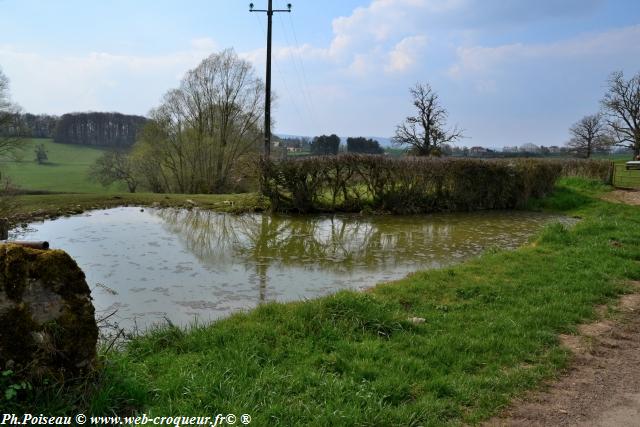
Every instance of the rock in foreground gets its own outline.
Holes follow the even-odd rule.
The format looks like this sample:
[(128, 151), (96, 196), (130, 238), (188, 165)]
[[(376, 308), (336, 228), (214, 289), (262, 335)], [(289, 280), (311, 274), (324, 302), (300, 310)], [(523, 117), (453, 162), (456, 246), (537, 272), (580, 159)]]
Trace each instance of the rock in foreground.
[(36, 250), (7, 244), (0, 246), (0, 371), (10, 369), (22, 376), (34, 378), (46, 376), (65, 377), (77, 375), (93, 367), (95, 362), (98, 331), (89, 289), (82, 271), (68, 254), (58, 250), (48, 251)]

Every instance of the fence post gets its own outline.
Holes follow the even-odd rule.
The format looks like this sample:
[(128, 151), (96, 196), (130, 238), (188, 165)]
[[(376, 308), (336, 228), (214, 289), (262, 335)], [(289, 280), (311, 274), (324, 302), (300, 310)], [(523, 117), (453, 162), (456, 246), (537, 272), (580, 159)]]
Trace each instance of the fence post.
[(611, 161), (610, 163), (610, 167), (609, 180), (608, 184), (613, 185), (615, 185), (615, 171), (616, 165), (615, 167), (615, 162)]

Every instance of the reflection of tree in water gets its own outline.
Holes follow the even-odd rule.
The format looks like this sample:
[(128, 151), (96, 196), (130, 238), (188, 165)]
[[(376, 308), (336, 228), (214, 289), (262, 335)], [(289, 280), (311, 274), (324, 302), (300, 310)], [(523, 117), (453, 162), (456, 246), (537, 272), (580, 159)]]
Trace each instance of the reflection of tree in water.
[(521, 244), (550, 218), (530, 213), (492, 213), (432, 216), (426, 217), (374, 217), (365, 219), (355, 216), (274, 216), (263, 214), (230, 215), (203, 210), (184, 210), (164, 209), (153, 212), (165, 221), (165, 228), (176, 235), (195, 256), (206, 265), (217, 266), (244, 264), (247, 269), (254, 270), (259, 281), (260, 300), (265, 301), (268, 268), (275, 265), (320, 270), (339, 274), (360, 271), (384, 271), (400, 266), (414, 266), (422, 260), (422, 265), (445, 264), (480, 252), (486, 246), (513, 247)]
[(354, 267), (381, 268), (412, 261), (418, 253), (432, 251), (434, 240), (443, 240), (450, 236), (452, 227), (448, 224), (420, 223), (413, 221), (404, 224), (400, 221), (366, 220), (355, 217), (292, 217), (257, 214), (235, 216), (202, 210), (180, 210), (167, 209), (155, 211), (164, 221), (171, 232), (178, 234), (188, 249), (206, 264), (225, 264), (233, 260), (251, 264), (279, 264), (287, 266), (301, 266), (316, 267), (336, 272), (350, 272)]

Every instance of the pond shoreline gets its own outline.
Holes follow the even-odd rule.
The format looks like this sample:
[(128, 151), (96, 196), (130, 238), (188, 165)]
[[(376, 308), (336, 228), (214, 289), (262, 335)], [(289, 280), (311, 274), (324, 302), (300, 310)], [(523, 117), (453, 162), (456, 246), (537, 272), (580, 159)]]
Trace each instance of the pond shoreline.
[(547, 224), (558, 222), (569, 225), (575, 221), (563, 216), (522, 211), (488, 211), (411, 215), (319, 214), (315, 215), (229, 214), (199, 208), (119, 207), (23, 225), (10, 233), (10, 240), (48, 241), (53, 249), (62, 249), (72, 256), (82, 269), (93, 292), (94, 304), (98, 313), (107, 313), (125, 329), (145, 329), (156, 323), (186, 326), (193, 321), (205, 324), (269, 301), (285, 302), (315, 298), (347, 289), (359, 291), (376, 283), (397, 280), (417, 270), (437, 269), (457, 264), (491, 250), (513, 250), (524, 244)]
[(167, 207), (192, 208), (197, 207), (218, 212), (241, 213), (258, 212), (265, 211), (268, 207), (265, 201), (256, 193), (209, 195), (189, 195), (145, 193), (97, 194), (48, 193), (8, 196), (0, 197), (0, 216), (7, 217), (12, 228), (30, 222), (49, 220), (81, 214), (88, 211), (121, 207)]
[[(573, 331), (577, 325), (595, 317), (594, 306), (612, 302), (629, 290), (628, 280), (639, 280), (640, 232), (634, 225), (640, 220), (638, 209), (598, 200), (609, 188), (590, 181), (571, 179), (562, 181), (554, 194), (540, 202), (538, 207), (584, 218), (574, 227), (550, 226), (531, 244), (512, 251), (492, 251), (465, 263), (437, 270), (419, 271), (402, 280), (381, 284), (367, 292), (346, 292), (302, 302), (266, 304), (205, 326), (198, 325), (186, 330), (169, 326), (133, 338), (123, 349), (105, 355), (106, 366), (99, 373), (100, 380), (77, 388), (70, 385), (62, 396), (57, 387), (38, 391), (39, 399), (29, 401), (31, 410), (73, 413), (79, 408), (95, 413), (149, 413), (170, 415), (175, 410), (191, 414), (207, 413), (211, 407), (224, 412), (250, 413), (257, 424), (266, 424), (275, 419), (286, 425), (308, 425), (338, 418), (353, 424), (368, 425), (384, 422), (396, 425), (475, 424), (496, 414), (513, 399), (558, 374), (572, 359), (561, 346), (557, 335)], [(410, 322), (411, 318), (425, 319), (420, 324)]]

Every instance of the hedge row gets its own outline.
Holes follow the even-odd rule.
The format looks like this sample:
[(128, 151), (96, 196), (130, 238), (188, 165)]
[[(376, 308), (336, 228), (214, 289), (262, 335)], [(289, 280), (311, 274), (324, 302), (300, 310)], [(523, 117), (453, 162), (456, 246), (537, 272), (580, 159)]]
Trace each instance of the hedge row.
[(597, 179), (607, 184), (612, 184), (614, 163), (608, 160), (562, 159), (564, 160), (554, 160), (562, 164), (562, 176), (573, 177), (577, 176), (578, 177)]
[(264, 195), (270, 199), (274, 211), (305, 213), (323, 211), (338, 211), (355, 212), (368, 209), (396, 213), (421, 213), (445, 211), (467, 211), (491, 209), (507, 209), (523, 207), (531, 197), (541, 197), (549, 193), (563, 172), (562, 162), (529, 159), (507, 160), (492, 160), (412, 157), (397, 159), (380, 156), (354, 155), (342, 155), (262, 162), (261, 188)]

